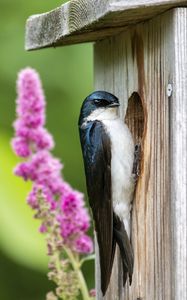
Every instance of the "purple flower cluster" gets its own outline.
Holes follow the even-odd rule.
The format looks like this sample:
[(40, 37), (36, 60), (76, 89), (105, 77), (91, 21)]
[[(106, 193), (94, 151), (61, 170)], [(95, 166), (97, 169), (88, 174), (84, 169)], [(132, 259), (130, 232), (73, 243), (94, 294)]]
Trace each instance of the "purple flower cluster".
[[(16, 154), (26, 160), (15, 167), (15, 175), (20, 176), (25, 180), (31, 180), (33, 183), (33, 188), (28, 197), (27, 201), (30, 206), (37, 211), (41, 209), (38, 194), (40, 190), (45, 198), (46, 203), (49, 204), (49, 210), (54, 212), (60, 230), (63, 243), (69, 247), (70, 249), (79, 253), (89, 253), (93, 251), (93, 246), (92, 241), (86, 233), (90, 225), (90, 221), (88, 213), (84, 205), (84, 200), (82, 194), (72, 189), (70, 185), (64, 181), (61, 175), (62, 165), (59, 160), (53, 157), (50, 151), (54, 146), (54, 142), (52, 137), (44, 127), (45, 123), (45, 100), (39, 77), (36, 71), (30, 68), (26, 68), (20, 72), (17, 84), (18, 97), (16, 102), (17, 104), (17, 119), (14, 124), (15, 136), (12, 142), (12, 146)], [(39, 231), (46, 232), (46, 224), (42, 224)]]
[(14, 124), (15, 133), (15, 137), (13, 140), (13, 146), (14, 150), (18, 156), (26, 158), (30, 156), (32, 152), (36, 152), (40, 150), (51, 150), (54, 146), (53, 138), (52, 137), (43, 126), (44, 126), (45, 122), (45, 100), (39, 77), (39, 75), (33, 70), (28, 68), (20, 72), (17, 84), (18, 97), (16, 101), (17, 107), (16, 113), (18, 117)]

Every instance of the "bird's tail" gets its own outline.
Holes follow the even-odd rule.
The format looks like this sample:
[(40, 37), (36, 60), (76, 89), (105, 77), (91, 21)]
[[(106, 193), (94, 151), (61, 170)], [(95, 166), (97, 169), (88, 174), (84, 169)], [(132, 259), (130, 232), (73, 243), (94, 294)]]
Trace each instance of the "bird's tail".
[(123, 285), (125, 285), (127, 278), (127, 274), (129, 277), (129, 281), (130, 285), (132, 281), (133, 267), (134, 261), (132, 248), (126, 231), (125, 228), (123, 221), (120, 220), (119, 217), (114, 214), (114, 222), (113, 226), (114, 230), (114, 238), (119, 246), (121, 258), (122, 259), (123, 271)]

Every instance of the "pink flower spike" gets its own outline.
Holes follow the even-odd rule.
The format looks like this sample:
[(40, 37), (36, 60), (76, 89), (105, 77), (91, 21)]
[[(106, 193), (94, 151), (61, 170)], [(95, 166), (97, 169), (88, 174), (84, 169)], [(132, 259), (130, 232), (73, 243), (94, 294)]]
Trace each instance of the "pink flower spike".
[[(93, 249), (93, 243), (87, 232), (90, 226), (90, 218), (84, 202), (84, 195), (73, 189), (69, 183), (65, 182), (61, 173), (63, 168), (60, 160), (54, 157), (50, 151), (54, 148), (54, 141), (52, 136), (44, 126), (46, 117), (45, 114), (45, 99), (42, 87), (38, 73), (34, 70), (30, 68), (26, 68), (19, 73), (17, 84), (17, 90), (18, 96), (16, 101), (17, 109), (16, 107), (17, 118), (13, 125), (15, 131), (15, 135), (12, 141), (12, 147), (17, 156), (22, 157), (22, 162), (16, 166), (14, 173), (22, 178), (26, 181), (30, 180), (33, 184), (32, 189), (27, 198), (27, 203), (35, 212), (34, 217), (40, 220), (41, 224), (39, 228), (40, 233), (46, 234), (46, 238), (48, 251), (51, 261), (49, 276), (55, 283), (57, 278), (61, 278), (63, 273), (64, 283), (68, 282), (73, 288), (65, 287), (65, 291), (68, 290), (68, 298), (70, 290), (73, 293), (71, 299), (77, 299), (79, 292), (80, 286), (77, 280), (76, 272), (72, 270), (71, 263), (71, 259), (65, 252), (65, 247), (76, 259), (80, 259), (79, 255), (92, 253)], [(64, 292), (63, 287), (63, 279), (56, 290), (57, 296), (59, 292)], [(69, 277), (68, 271), (71, 272)]]
[[(38, 74), (34, 69), (30, 68), (26, 68), (19, 73), (17, 84), (17, 91), (18, 95), (17, 102), (17, 110), (18, 116), (24, 119), (25, 119), (24, 115), (27, 115), (31, 117), (37, 113), (41, 112), (40, 113), (42, 117), (41, 120), (43, 120), (41, 124), (39, 124), (43, 126), (45, 117), (44, 118), (45, 100), (43, 90), (41, 84), (40, 78)], [(32, 120), (31, 123), (32, 125)]]

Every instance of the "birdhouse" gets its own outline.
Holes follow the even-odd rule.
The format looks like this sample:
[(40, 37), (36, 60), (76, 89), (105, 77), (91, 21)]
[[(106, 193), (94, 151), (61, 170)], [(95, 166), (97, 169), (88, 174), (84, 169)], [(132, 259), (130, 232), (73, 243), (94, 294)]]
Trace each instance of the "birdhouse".
[(131, 287), (128, 283), (123, 289), (121, 261), (117, 250), (109, 287), (104, 299), (100, 291), (99, 260), (97, 256), (96, 265), (97, 299), (155, 300), (171, 300), (187, 300), (187, 168), (187, 1), (175, 0), (73, 0), (47, 13), (30, 17), (27, 22), (26, 29), (26, 50), (32, 50), (47, 47), (54, 47), (87, 42), (94, 42), (94, 62), (95, 90), (104, 90), (110, 92), (118, 97), (120, 101), (120, 116), (127, 124), (132, 133), (135, 143), (141, 146), (141, 154), (139, 168), (139, 176), (132, 205), (131, 226), (131, 239), (134, 255), (134, 270)]

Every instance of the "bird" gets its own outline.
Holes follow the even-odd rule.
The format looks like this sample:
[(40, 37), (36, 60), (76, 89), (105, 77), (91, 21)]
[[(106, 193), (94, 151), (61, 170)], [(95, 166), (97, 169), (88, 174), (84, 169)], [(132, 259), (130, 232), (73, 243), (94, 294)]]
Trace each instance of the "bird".
[(118, 245), (122, 262), (123, 270), (123, 284), (124, 286), (128, 278), (131, 285), (133, 270), (133, 260), (134, 262), (132, 247), (130, 241), (130, 230), (129, 226), (131, 206), (135, 185), (134, 178), (132, 174), (134, 157), (134, 144), (132, 136), (127, 126), (119, 116), (119, 110), (120, 102), (116, 96), (106, 91), (93, 91), (83, 102), (80, 112), (78, 124), (86, 179), (87, 193), (93, 217), (94, 223), (99, 249), (100, 268), (101, 280), (101, 289), (103, 296), (105, 295), (109, 284), (114, 260), (116, 245)]

